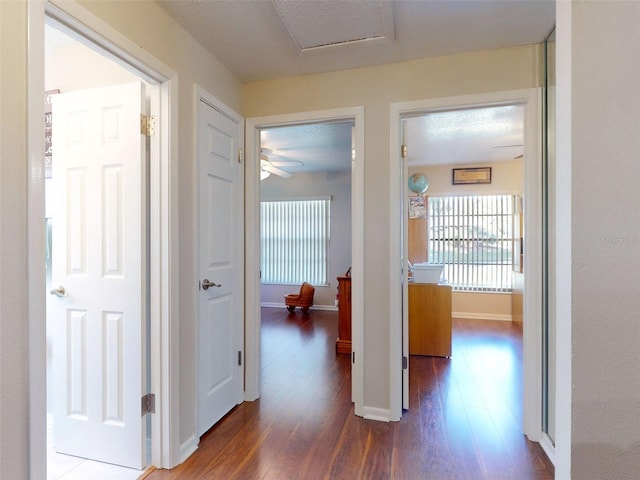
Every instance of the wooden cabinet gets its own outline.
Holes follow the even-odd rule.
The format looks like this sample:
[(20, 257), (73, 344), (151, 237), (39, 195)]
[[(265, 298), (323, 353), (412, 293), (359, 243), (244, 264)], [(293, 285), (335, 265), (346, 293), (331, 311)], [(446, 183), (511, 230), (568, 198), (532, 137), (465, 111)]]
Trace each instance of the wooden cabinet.
[(424, 262), (428, 262), (427, 251), (427, 217), (421, 217), (419, 218), (410, 218), (408, 221), (408, 259), (412, 264)]
[(336, 353), (351, 353), (352, 336), (351, 335), (351, 276), (341, 276), (337, 277), (338, 283), (338, 293), (339, 297), (338, 302), (338, 338), (336, 341)]
[(409, 353), (415, 355), (442, 356), (451, 357), (452, 322), (451, 315), (451, 285), (409, 283), (408, 299), (409, 303)]

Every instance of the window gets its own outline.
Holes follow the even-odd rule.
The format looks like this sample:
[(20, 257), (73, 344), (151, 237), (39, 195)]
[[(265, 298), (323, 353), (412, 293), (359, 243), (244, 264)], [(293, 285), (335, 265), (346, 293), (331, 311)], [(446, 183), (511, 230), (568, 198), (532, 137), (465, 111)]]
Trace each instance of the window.
[(328, 250), (330, 235), (330, 198), (281, 201), (261, 201), (261, 272), (262, 284), (300, 284), (306, 281), (314, 285), (328, 285)]
[(513, 231), (515, 196), (509, 195), (490, 195), (482, 196), (465, 196), (429, 197), (428, 210), (428, 258), (431, 263), (444, 264), (444, 276), (456, 291), (477, 291), (510, 292), (514, 242)]

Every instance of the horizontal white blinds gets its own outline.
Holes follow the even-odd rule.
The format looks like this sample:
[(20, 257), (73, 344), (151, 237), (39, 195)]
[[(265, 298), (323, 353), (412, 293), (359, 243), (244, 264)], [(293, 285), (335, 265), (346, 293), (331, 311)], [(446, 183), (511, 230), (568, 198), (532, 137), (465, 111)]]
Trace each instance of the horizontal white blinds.
[(429, 197), (428, 212), (428, 258), (431, 263), (444, 264), (444, 276), (454, 289), (460, 291), (482, 291), (505, 292), (511, 291), (512, 281), (511, 276), (513, 261), (513, 230), (515, 197), (511, 195), (488, 195), (482, 196), (473, 195), (467, 196)]
[(327, 285), (328, 248), (330, 236), (330, 198), (322, 199), (283, 201), (261, 201), (261, 265), (262, 283), (271, 284), (293, 284), (298, 285), (306, 281), (314, 285)]

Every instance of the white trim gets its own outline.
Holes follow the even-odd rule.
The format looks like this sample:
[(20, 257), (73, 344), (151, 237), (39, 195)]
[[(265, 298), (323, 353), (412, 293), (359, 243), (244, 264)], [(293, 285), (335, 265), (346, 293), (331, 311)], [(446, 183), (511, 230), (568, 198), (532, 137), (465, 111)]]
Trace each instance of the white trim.
[(512, 315), (508, 314), (491, 314), (483, 313), (461, 312), (452, 312), (452, 318), (465, 319), (485, 320), (496, 321), (512, 321)]
[(525, 159), (532, 159), (526, 162), (524, 170), (525, 180), (523, 196), (526, 200), (524, 204), (524, 228), (526, 239), (524, 261), (523, 333), (523, 432), (531, 441), (540, 441), (542, 433), (542, 317), (542, 251), (543, 247), (542, 226), (543, 215), (542, 209), (542, 88), (531, 89), (525, 108)]
[(259, 208), (260, 196), (259, 173), (259, 162), (250, 159), (257, 159), (260, 146), (259, 132), (261, 128), (304, 123), (348, 119), (355, 120), (355, 143), (356, 157), (352, 164), (352, 195), (351, 199), (352, 217), (352, 278), (358, 280), (353, 282), (352, 293), (352, 348), (355, 353), (356, 362), (352, 364), (352, 399), (355, 404), (355, 414), (363, 417), (364, 386), (364, 223), (364, 107), (359, 107), (249, 118), (246, 121), (246, 199), (246, 310), (246, 383), (245, 400), (256, 400), (260, 394), (260, 330), (261, 326), (260, 311), (260, 229)]
[(389, 409), (384, 409), (373, 407), (368, 407), (364, 406), (363, 409), (363, 418), (370, 420), (385, 422), (391, 422), (391, 413)]
[[(43, 118), (42, 93), (44, 86), (44, 33), (45, 15), (63, 23), (87, 42), (104, 49), (119, 63), (157, 86), (152, 96), (152, 113), (159, 113), (159, 133), (151, 142), (152, 163), (149, 174), (151, 202), (150, 220), (150, 251), (153, 257), (161, 260), (150, 264), (151, 340), (151, 386), (156, 395), (156, 414), (152, 416), (152, 464), (157, 467), (168, 468), (175, 466), (179, 451), (178, 400), (179, 390), (172, 387), (178, 384), (178, 364), (169, 360), (178, 356), (177, 295), (177, 232), (178, 191), (174, 185), (177, 180), (178, 136), (177, 100), (178, 96), (177, 74), (113, 28), (76, 3), (52, 0), (48, 2), (29, 2), (29, 82), (28, 87), (29, 109), (29, 156), (32, 160), (32, 171), (42, 171), (42, 142), (41, 135)], [(38, 368), (43, 365), (44, 351), (40, 352), (42, 342), (38, 338), (30, 336), (30, 406), (31, 443), (30, 447), (31, 479), (45, 478), (40, 474), (46, 470), (46, 450), (42, 449), (41, 431), (46, 431), (45, 407), (40, 403), (46, 389), (45, 368)], [(29, 187), (29, 244), (33, 247), (29, 252), (30, 274), (36, 278), (44, 278), (44, 261), (39, 261), (43, 256), (38, 225), (45, 214), (38, 211), (44, 204), (44, 190), (37, 179), (31, 177)], [(30, 335), (37, 331), (44, 332), (44, 290), (38, 286), (41, 282), (30, 282), (30, 303), (39, 307), (30, 309)]]
[[(541, 90), (536, 88), (521, 90), (497, 92), (417, 101), (394, 103), (390, 104), (390, 223), (389, 227), (390, 261), (390, 286), (398, 285), (398, 277), (403, 278), (402, 242), (400, 236), (403, 195), (403, 186), (400, 181), (401, 176), (400, 149), (401, 118), (411, 114), (481, 106), (492, 106), (522, 104), (525, 108), (525, 158), (530, 160), (525, 162), (525, 185), (523, 194), (527, 199), (525, 207), (525, 229), (527, 233), (527, 251), (525, 257), (525, 282), (523, 335), (524, 397), (523, 402), (524, 420), (523, 431), (531, 440), (540, 441), (541, 432), (542, 397), (541, 366), (542, 351), (541, 336), (541, 254), (542, 248), (541, 229), (541, 196), (542, 188), (541, 167)], [(389, 344), (390, 358), (390, 400), (391, 418), (395, 420), (402, 416), (402, 370), (398, 367), (402, 352), (402, 338), (398, 328), (390, 328)], [(400, 318), (403, 311), (402, 289), (391, 288), (389, 318)]]
[(572, 54), (573, 36), (572, 32), (573, 2), (556, 2), (557, 29), (556, 34), (556, 85), (556, 189), (555, 194), (556, 216), (555, 232), (556, 252), (556, 309), (555, 313), (556, 325), (556, 348), (555, 441), (555, 473), (557, 479), (570, 479), (572, 474), (572, 397), (573, 386), (572, 375), (572, 305), (573, 290), (572, 285), (572, 141)]
[(196, 435), (192, 435), (184, 442), (180, 445), (179, 458), (178, 464), (182, 463), (186, 460), (198, 449), (199, 439)]
[(541, 437), (539, 442), (542, 448), (547, 456), (551, 462), (555, 465), (555, 447), (552, 440), (546, 432), (542, 432)]

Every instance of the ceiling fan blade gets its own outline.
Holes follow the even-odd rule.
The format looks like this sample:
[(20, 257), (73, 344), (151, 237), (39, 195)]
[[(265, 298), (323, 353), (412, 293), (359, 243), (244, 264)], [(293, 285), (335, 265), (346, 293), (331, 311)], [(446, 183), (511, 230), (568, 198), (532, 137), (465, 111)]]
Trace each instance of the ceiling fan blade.
[(264, 170), (279, 176), (283, 178), (289, 178), (293, 175), (292, 174), (268, 164), (266, 164), (262, 166), (263, 170)]
[(297, 160), (285, 161), (281, 161), (275, 160), (277, 161), (270, 161), (271, 165), (276, 166), (284, 166), (282, 167), (291, 166), (302, 166), (304, 165), (302, 161)]

